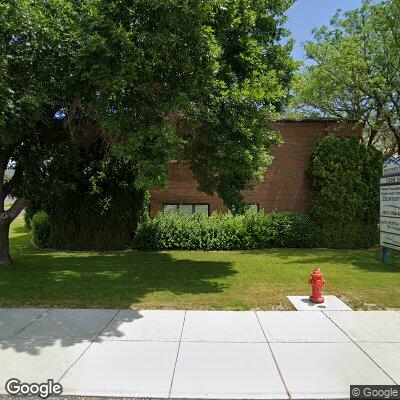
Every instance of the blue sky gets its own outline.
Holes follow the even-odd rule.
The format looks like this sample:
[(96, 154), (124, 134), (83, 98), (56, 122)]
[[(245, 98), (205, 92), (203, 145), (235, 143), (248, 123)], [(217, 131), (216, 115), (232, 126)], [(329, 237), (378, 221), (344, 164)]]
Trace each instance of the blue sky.
[(357, 8), (361, 5), (362, 0), (297, 0), (293, 7), (288, 11), (287, 15), (289, 19), (287, 23), (288, 28), (292, 31), (292, 35), (296, 41), (295, 47), (293, 53), (294, 59), (304, 59), (304, 52), (301, 43), (312, 38), (311, 30), (316, 27), (329, 24), (330, 19), (335, 13), (337, 9), (347, 10)]

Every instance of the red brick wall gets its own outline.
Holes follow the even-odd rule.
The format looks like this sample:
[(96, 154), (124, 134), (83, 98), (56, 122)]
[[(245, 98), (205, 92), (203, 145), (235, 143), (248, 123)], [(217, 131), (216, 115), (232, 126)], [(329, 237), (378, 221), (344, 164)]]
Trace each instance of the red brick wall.
[[(283, 145), (273, 148), (271, 152), (274, 157), (272, 164), (267, 168), (264, 181), (256, 185), (255, 190), (245, 192), (246, 204), (259, 204), (261, 208), (267, 211), (291, 211), (306, 212), (309, 200), (309, 189), (306, 177), (306, 170), (309, 160), (309, 156), (317, 140), (325, 136), (327, 131), (334, 129), (337, 136), (357, 136), (361, 138), (362, 126), (355, 127), (351, 124), (339, 127), (335, 121), (321, 120), (291, 121), (285, 120), (276, 123), (276, 128), (281, 134), (284, 141)], [(220, 198), (216, 196), (209, 196), (197, 190), (197, 185), (189, 168), (184, 164), (172, 163), (170, 167), (170, 174), (169, 185), (167, 189), (152, 189), (151, 214), (153, 215), (162, 210), (164, 204), (210, 204), (210, 212), (227, 210)]]

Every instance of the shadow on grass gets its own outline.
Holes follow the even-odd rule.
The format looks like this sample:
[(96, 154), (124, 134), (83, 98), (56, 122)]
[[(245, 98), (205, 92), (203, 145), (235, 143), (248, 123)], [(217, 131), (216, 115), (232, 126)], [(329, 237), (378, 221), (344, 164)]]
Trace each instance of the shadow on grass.
[[(38, 254), (15, 255), (15, 266), (5, 269), (0, 269), (0, 301), (3, 305), (42, 306), (78, 308), (93, 307), (111, 308), (111, 310), (91, 310), (93, 316), (70, 318), (63, 322), (62, 318), (47, 322), (39, 335), (41, 339), (37, 339), (38, 335), (18, 335), (26, 338), (33, 337), (33, 340), (8, 340), (0, 345), (0, 349), (9, 349), (34, 355), (40, 355), (42, 349), (48, 347), (69, 347), (79, 343), (88, 343), (93, 339), (85, 333), (80, 334), (78, 330), (93, 327), (95, 333), (94, 338), (105, 327), (103, 333), (109, 339), (123, 339), (124, 333), (118, 328), (122, 323), (134, 323), (143, 317), (139, 312), (132, 311), (129, 315), (125, 315), (111, 324), (107, 325), (115, 315), (118, 308), (129, 308), (150, 293), (158, 292), (161, 302), (168, 307), (168, 295), (172, 293), (176, 295), (214, 293), (222, 292), (227, 286), (212, 280), (236, 274), (229, 262), (205, 262), (190, 260), (178, 260), (165, 253), (120, 252), (111, 254), (71, 253), (57, 253), (47, 252)], [(11, 309), (8, 319), (0, 314), (0, 328), (14, 322), (19, 309)], [(57, 337), (59, 325), (65, 323), (65, 337)], [(43, 315), (31, 325), (37, 325), (47, 321)], [(105, 319), (96, 317), (97, 313), (110, 313)], [(73, 312), (78, 310), (63, 310)]]
[(26, 233), (19, 235), (15, 229), (16, 236), (12, 240), (13, 256), (15, 263), (10, 267), (0, 269), (0, 301), (5, 305), (8, 300), (12, 304), (41, 306), (82, 307), (89, 304), (93, 307), (126, 308), (138, 302), (149, 293), (158, 292), (169, 292), (176, 295), (210, 293), (217, 293), (224, 290), (225, 285), (214, 280), (236, 274), (232, 263), (223, 261), (200, 261), (189, 259), (177, 259), (170, 253), (162, 252), (119, 251), (107, 253), (83, 252), (56, 252), (37, 249), (30, 244), (30, 235)]
[[(93, 335), (87, 333), (88, 328), (93, 327), (94, 337), (102, 330), (107, 338), (123, 338), (124, 333), (119, 329), (120, 325), (128, 322), (134, 324), (142, 318), (141, 312), (133, 311), (113, 320), (118, 308), (129, 308), (150, 294), (155, 294), (167, 308), (170, 295), (181, 296), (192, 294), (221, 293), (228, 286), (215, 280), (236, 274), (232, 262), (218, 261), (202, 261), (175, 258), (173, 253), (156, 252), (123, 251), (107, 253), (83, 252), (57, 252), (40, 250), (32, 246), (29, 235), (24, 227), (13, 228), (12, 253), (15, 263), (9, 268), (0, 268), (0, 303), (5, 306), (80, 308), (106, 308), (110, 310), (93, 310), (90, 316), (81, 315), (79, 310), (64, 310), (64, 318), (49, 320), (45, 313), (25, 330), (27, 334), (18, 337), (34, 337), (30, 340), (0, 336), (8, 340), (0, 345), (0, 349), (9, 349), (34, 355), (40, 355), (42, 349), (48, 347), (69, 347), (79, 343), (88, 343), (93, 339)], [(0, 313), (0, 328), (18, 321), (20, 309), (11, 309), (8, 316)], [(38, 340), (38, 334), (30, 335), (28, 330), (43, 323), (43, 337)], [(65, 328), (65, 336), (56, 336), (61, 323)]]

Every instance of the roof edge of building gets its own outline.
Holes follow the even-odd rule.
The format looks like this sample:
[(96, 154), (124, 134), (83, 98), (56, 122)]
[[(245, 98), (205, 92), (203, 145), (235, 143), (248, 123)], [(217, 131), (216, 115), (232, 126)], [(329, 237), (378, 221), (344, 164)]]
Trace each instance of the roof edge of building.
[(317, 122), (326, 122), (339, 123), (339, 122), (355, 124), (362, 123), (358, 120), (350, 120), (348, 119), (346, 120), (338, 118), (320, 117), (313, 117), (295, 118), (287, 117), (289, 118), (282, 117), (277, 119), (273, 122), (296, 122), (300, 123)]

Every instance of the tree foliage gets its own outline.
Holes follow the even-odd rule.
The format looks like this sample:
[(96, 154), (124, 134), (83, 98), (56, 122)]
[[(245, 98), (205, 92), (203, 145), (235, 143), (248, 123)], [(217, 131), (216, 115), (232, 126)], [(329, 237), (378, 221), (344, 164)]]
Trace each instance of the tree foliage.
[(397, 0), (386, 0), (374, 5), (370, 0), (365, 0), (361, 8), (344, 13), (338, 12), (331, 21), (330, 26), (324, 26), (314, 31), (314, 40), (305, 43), (305, 49), (310, 62), (296, 78), (295, 93), (295, 105), (300, 108), (305, 108), (310, 112), (318, 111), (324, 115), (360, 121), (366, 124), (366, 145), (374, 144), (389, 153), (398, 150), (400, 143), (400, 4)]
[(113, 155), (106, 156), (107, 148), (99, 137), (95, 142), (85, 146), (79, 146), (72, 141), (65, 143), (59, 154), (65, 161), (52, 164), (48, 179), (42, 182), (41, 191), (30, 202), (27, 208), (26, 221), (33, 229), (33, 239), (40, 238), (37, 244), (41, 247), (71, 250), (94, 250), (98, 251), (124, 249), (128, 247), (132, 241), (139, 220), (143, 213), (143, 207), (145, 192), (136, 188), (134, 184), (137, 173), (136, 167)]
[[(270, 159), (267, 149), (279, 140), (269, 123), (274, 113), (284, 106), (294, 63), (290, 57), (291, 41), (284, 46), (281, 41), (287, 33), (283, 26), (285, 12), (292, 0), (184, 0), (59, 0), (11, 0), (0, 5), (0, 123), (1, 199), (10, 194), (19, 198), (11, 210), (1, 210), (5, 229), (29, 200), (48, 187), (47, 182), (56, 179), (57, 164), (63, 165), (63, 149), (72, 138), (79, 144), (99, 137), (105, 149), (102, 155), (104, 162), (115, 160), (135, 171), (132, 184), (139, 192), (153, 186), (166, 184), (169, 163), (173, 158), (188, 162), (198, 180), (200, 189), (210, 194), (218, 193), (230, 208), (240, 208), (242, 201), (241, 191), (261, 176)], [(6, 185), (3, 178), (7, 165), (15, 169), (14, 177)], [(89, 178), (93, 189), (99, 187), (100, 177), (95, 174)], [(10, 261), (4, 247), (1, 263)]]
[[(32, 198), (46, 173), (49, 162), (58, 159), (55, 151), (66, 135), (53, 117), (55, 110), (67, 100), (69, 86), (66, 82), (71, 75), (71, 63), (76, 52), (75, 34), (77, 29), (73, 4), (67, 1), (34, 2), (27, 0), (11, 0), (0, 4), (0, 225), (0, 264), (10, 264), (11, 260), (8, 249), (8, 235), (9, 225), (25, 206), (29, 198)], [(4, 210), (4, 200), (9, 195), (18, 197), (10, 209)], [(8, 167), (13, 170), (12, 176), (5, 173)]]
[(14, 171), (13, 178), (1, 188), (1, 196), (10, 195), (18, 197), (27, 197), (43, 171), (44, 161), (49, 159), (52, 145), (60, 143), (64, 136), (53, 116), (58, 106), (64, 102), (68, 85), (64, 85), (64, 78), (70, 75), (70, 61), (73, 57), (73, 46), (69, 31), (74, 30), (72, 5), (67, 2), (59, 7), (56, 1), (50, 1), (45, 5), (41, 6), (25, 0), (11, 1), (0, 3), (0, 145), (1, 177), (0, 184), (3, 184), (3, 172), (9, 165)]
[[(283, 27), (284, 12), (292, 2), (284, 0), (236, 1), (120, 1), (99, 0), (94, 12), (89, 2), (82, 8), (90, 33), (85, 42), (83, 74), (90, 90), (81, 102), (91, 118), (101, 125), (109, 140), (117, 144), (113, 149), (122, 157), (129, 158), (140, 167), (136, 185), (147, 188), (156, 184), (165, 184), (170, 159), (178, 159), (188, 163), (192, 169), (201, 189), (210, 194), (217, 193), (232, 209), (241, 203), (241, 191), (260, 178), (269, 161), (268, 150), (279, 138), (269, 125), (273, 113), (280, 110), (285, 101), (294, 63), (289, 56), (291, 42), (284, 46), (280, 42), (287, 32)], [(99, 94), (94, 107), (90, 107), (95, 90)]]

